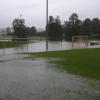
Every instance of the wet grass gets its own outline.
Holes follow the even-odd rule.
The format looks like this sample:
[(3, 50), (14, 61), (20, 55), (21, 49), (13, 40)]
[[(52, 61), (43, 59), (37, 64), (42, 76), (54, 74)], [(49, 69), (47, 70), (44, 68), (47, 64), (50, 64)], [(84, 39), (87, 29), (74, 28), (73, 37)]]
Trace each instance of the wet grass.
[(5, 48), (11, 48), (21, 46), (28, 43), (27, 41), (0, 41), (0, 49)]
[(58, 66), (56, 67), (63, 69), (63, 70), (73, 74), (80, 75), (84, 77), (96, 79), (100, 80), (100, 49), (79, 49), (77, 50), (71, 50), (59, 51), (45, 52), (35, 53), (31, 53), (31, 58), (38, 57), (53, 58), (61, 58), (61, 60), (51, 62), (57, 64)]

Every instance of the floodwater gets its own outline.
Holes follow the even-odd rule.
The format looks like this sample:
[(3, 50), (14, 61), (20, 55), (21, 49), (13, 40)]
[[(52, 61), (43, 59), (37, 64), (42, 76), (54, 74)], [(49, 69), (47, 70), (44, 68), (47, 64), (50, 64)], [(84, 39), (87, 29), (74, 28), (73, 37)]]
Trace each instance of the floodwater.
[[(31, 43), (27, 45), (24, 45), (20, 47), (11, 48), (7, 49), (8, 48), (4, 49), (0, 49), (0, 54), (6, 54), (4, 53), (9, 54), (16, 53), (31, 52), (42, 52), (46, 51), (46, 42), (44, 41), (39, 41), (41, 42)], [(64, 42), (49, 42), (48, 45), (48, 51), (51, 51), (64, 50), (72, 49), (72, 42), (68, 42), (62, 41)], [(79, 43), (75, 43), (74, 46), (74, 48), (84, 48), (85, 47), (86, 48), (84, 44), (80, 43), (79, 45)], [(100, 48), (100, 45), (89, 46), (91, 45), (89, 43), (87, 48)]]
[(58, 67), (52, 67), (56, 65), (50, 64), (47, 61), (51, 59), (35, 59), (31, 60), (23, 59), (24, 55), (16, 54), (6, 54), (8, 55), (4, 55), (0, 56), (0, 100), (100, 100), (100, 81), (95, 80), (91, 80), (87, 79), (77, 76), (69, 74), (58, 69), (55, 69)]
[[(31, 52), (42, 52), (46, 51), (46, 42), (44, 41), (39, 41), (41, 42), (31, 43), (27, 45), (24, 45), (20, 47), (10, 48), (6, 49), (8, 48), (4, 49), (0, 49), (0, 53), (2, 54), (3, 53), (9, 54), (16, 53)], [(48, 45), (48, 49), (49, 51), (58, 50), (71, 49), (72, 47), (71, 43), (69, 42), (49, 42)]]
[[(27, 55), (16, 54), (16, 53), (31, 52), (36, 52), (45, 51), (45, 42), (37, 42), (39, 43), (34, 43), (22, 46), (22, 47), (6, 49), (1, 49), (0, 52), (0, 100), (100, 100), (100, 81), (95, 80), (91, 80), (83, 78), (79, 76), (72, 75), (65, 72), (61, 71), (55, 67), (54, 66), (56, 65), (50, 64), (47, 62), (53, 59), (34, 59), (32, 60), (24, 59), (25, 55), (26, 57)], [(68, 42), (49, 42), (49, 51), (56, 50), (61, 50), (72, 49), (72, 43)], [(92, 46), (95, 47), (97, 46)], [(28, 46), (28, 50), (27, 48)]]

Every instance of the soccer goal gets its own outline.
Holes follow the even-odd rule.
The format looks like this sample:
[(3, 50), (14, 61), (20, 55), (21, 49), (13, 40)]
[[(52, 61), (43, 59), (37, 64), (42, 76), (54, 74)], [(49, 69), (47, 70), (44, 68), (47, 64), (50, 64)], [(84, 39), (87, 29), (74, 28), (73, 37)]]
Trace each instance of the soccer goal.
[(88, 36), (72, 36), (72, 48), (87, 48), (88, 47), (88, 43), (89, 41)]

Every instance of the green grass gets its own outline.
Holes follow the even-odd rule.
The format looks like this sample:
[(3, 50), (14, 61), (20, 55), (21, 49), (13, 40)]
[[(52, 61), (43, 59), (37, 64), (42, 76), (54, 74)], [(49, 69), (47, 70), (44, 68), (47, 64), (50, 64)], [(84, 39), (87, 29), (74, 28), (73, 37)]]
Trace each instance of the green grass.
[(60, 58), (62, 59), (58, 61), (54, 61), (52, 62), (58, 65), (57, 68), (62, 69), (70, 73), (83, 76), (84, 77), (98, 79), (100, 80), (100, 49), (80, 49), (78, 50), (70, 50), (60, 51), (46, 52), (42, 53), (44, 52), (36, 53), (31, 53), (31, 56), (32, 58), (37, 57), (53, 58)]
[(3, 42), (5, 41), (1, 42), (0, 43), (0, 49), (5, 48), (9, 48), (16, 47), (29, 43), (26, 41), (10, 41), (12, 42), (8, 41)]

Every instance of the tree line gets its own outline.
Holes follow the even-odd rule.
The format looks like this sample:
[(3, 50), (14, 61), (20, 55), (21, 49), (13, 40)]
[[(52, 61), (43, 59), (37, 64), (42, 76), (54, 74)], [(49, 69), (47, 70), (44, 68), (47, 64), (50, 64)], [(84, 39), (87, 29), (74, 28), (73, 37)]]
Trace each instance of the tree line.
[(72, 36), (89, 36), (90, 38), (94, 37), (92, 38), (100, 38), (100, 22), (99, 18), (94, 18), (91, 20), (90, 18), (86, 18), (86, 19), (82, 21), (83, 20), (80, 20), (77, 13), (73, 13), (69, 18), (69, 20), (64, 22), (63, 26), (61, 23), (60, 17), (58, 15), (55, 19), (53, 16), (49, 16), (49, 21), (47, 27), (48, 39), (50, 40), (54, 40), (56, 41), (65, 39), (66, 40), (71, 40), (72, 38)]
[(31, 27), (27, 27), (25, 24), (25, 20), (23, 19), (14, 19), (13, 23), (12, 21), (13, 29), (13, 33), (8, 27), (7, 29), (7, 33), (10, 35), (12, 35), (17, 38), (25, 38), (37, 35), (48, 36), (48, 40), (53, 41), (60, 41), (64, 39), (67, 40), (71, 40), (72, 38), (72, 36), (87, 36), (95, 38), (100, 38), (100, 22), (99, 18), (93, 18), (92, 20), (89, 18), (87, 18), (84, 20), (83, 21), (79, 19), (79, 17), (77, 13), (72, 13), (74, 14), (70, 14), (72, 15), (70, 16), (68, 21), (65, 21), (63, 25), (61, 23), (60, 17), (58, 16), (54, 18), (53, 16), (49, 16), (48, 25), (46, 27), (46, 31), (38, 33), (35, 26)]

